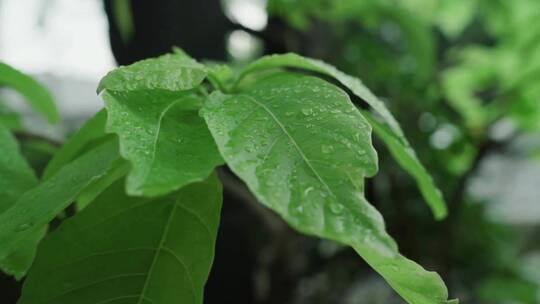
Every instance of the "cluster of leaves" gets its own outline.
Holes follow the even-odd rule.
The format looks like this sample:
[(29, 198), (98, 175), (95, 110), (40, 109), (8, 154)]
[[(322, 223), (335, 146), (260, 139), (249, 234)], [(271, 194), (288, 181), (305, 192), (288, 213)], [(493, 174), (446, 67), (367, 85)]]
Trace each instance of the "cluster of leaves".
[[(401, 255), (396, 244), (386, 231), (382, 216), (364, 197), (364, 178), (374, 176), (378, 170), (377, 154), (371, 143), (371, 129), (385, 142), (399, 164), (413, 177), (436, 218), (446, 217), (446, 207), (441, 195), (404, 136), (399, 125), (383, 103), (358, 80), (323, 62), (291, 54), (268, 56), (253, 62), (236, 74), (224, 66), (204, 66), (177, 48), (173, 53), (115, 69), (101, 80), (98, 91), (105, 102), (105, 108), (94, 116), (57, 151), (39, 180), (19, 153), (17, 143), (6, 127), (0, 127), (2, 148), (0, 180), (4, 198), (0, 218), (0, 268), (20, 278), (29, 270), (19, 303), (108, 303), (112, 302), (141, 303), (202, 303), (202, 293), (212, 263), (221, 205), (221, 185), (214, 170), (224, 163), (244, 182), (262, 204), (275, 211), (291, 226), (301, 232), (349, 245), (409, 303), (449, 303), (447, 289), (440, 277)], [(6, 83), (24, 93), (43, 89), (27, 77), (7, 67), (16, 76)], [(357, 109), (346, 92), (336, 85), (306, 72), (329, 77), (371, 106), (373, 112)], [(57, 116), (48, 98), (25, 95), (53, 121)], [(62, 216), (67, 207), (76, 213), (53, 229), (47, 229), (50, 222)]]

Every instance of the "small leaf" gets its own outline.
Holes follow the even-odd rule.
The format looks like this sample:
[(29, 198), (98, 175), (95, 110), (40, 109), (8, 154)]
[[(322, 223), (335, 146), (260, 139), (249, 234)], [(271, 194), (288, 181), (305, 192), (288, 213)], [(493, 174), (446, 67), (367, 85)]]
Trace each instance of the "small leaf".
[(36, 261), (24, 285), (20, 304), (54, 303), (58, 304), (130, 303), (146, 303), (165, 304), (169, 303), (203, 304), (203, 290), (212, 264), (221, 206), (221, 188), (215, 174), (208, 180), (190, 185), (164, 198), (154, 199), (125, 196), (122, 183), (117, 183), (100, 195), (92, 205), (66, 221), (54, 232), (43, 241)]
[(437, 219), (443, 219), (447, 214), (447, 209), (441, 193), (426, 170), (417, 158), (416, 154), (407, 142), (406, 145), (382, 123), (378, 121), (368, 111), (363, 111), (364, 116), (371, 124), (375, 133), (382, 139), (395, 159), (402, 168), (414, 177), (423, 196), (432, 210)]
[(112, 140), (102, 144), (64, 167), (55, 175), (23, 194), (11, 208), (0, 214), (0, 260), (5, 257), (21, 246), (22, 241), (43, 228), (47, 223), (68, 206), (85, 187), (96, 179), (105, 174), (113, 161), (118, 158), (117, 142)]
[(60, 117), (51, 94), (47, 89), (31, 77), (5, 64), (0, 62), (0, 86), (6, 86), (15, 90), (25, 97), (25, 98), (34, 109), (45, 116), (50, 123), (55, 123), (59, 121)]
[(155, 58), (143, 60), (135, 63), (128, 66), (120, 67), (108, 73), (101, 81), (96, 92), (100, 93), (105, 89), (113, 91), (121, 91), (150, 90), (159, 89), (171, 91), (182, 91), (194, 88), (200, 84), (206, 76), (205, 67), (190, 57), (182, 51), (176, 51), (172, 54), (168, 54)]
[(317, 78), (287, 74), (278, 74), (260, 81), (247, 91), (235, 95), (211, 94), (203, 110), (203, 115), (228, 165), (248, 186), (261, 203), (277, 212), (294, 228), (304, 233), (340, 242), (351, 246), (410, 304), (444, 303), (447, 298), (447, 290), (442, 280), (436, 273), (425, 271), (422, 267), (400, 255), (395, 243), (385, 230), (382, 216), (364, 199), (364, 177), (373, 175), (377, 171), (376, 154), (371, 143), (371, 127), (350, 101), (346, 93), (335, 86)]
[(94, 117), (88, 120), (55, 154), (54, 156), (48, 164), (43, 174), (43, 178), (46, 179), (58, 172), (63, 166), (70, 162), (85, 151), (85, 147), (87, 150), (92, 142), (106, 135), (105, 130), (105, 126), (107, 118), (107, 112), (103, 109), (97, 113)]
[(116, 92), (106, 90), (102, 95), (109, 115), (107, 131), (116, 133), (120, 139), (120, 152), (123, 157), (131, 162), (132, 167), (127, 179), (127, 193), (133, 195), (143, 195), (154, 196), (164, 194), (178, 189), (187, 184), (205, 179), (217, 165), (222, 164), (222, 159), (208, 130), (203, 119), (199, 116), (198, 112), (201, 105), (201, 98), (189, 92), (148, 91)]

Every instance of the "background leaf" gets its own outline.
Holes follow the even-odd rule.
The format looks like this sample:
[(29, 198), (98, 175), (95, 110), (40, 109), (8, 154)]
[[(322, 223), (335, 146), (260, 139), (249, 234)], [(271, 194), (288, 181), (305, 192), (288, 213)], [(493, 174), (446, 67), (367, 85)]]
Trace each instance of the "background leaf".
[(60, 117), (51, 94), (49, 91), (38, 82), (31, 77), (15, 69), (4, 63), (0, 62), (0, 86), (6, 86), (15, 90), (25, 97), (31, 106), (38, 112), (44, 115), (50, 123), (55, 123), (59, 121)]
[(123, 157), (131, 162), (132, 167), (127, 179), (127, 193), (133, 195), (143, 195), (154, 196), (164, 194), (178, 189), (187, 184), (205, 179), (216, 166), (223, 163), (214, 142), (202, 118), (197, 114), (201, 104), (201, 98), (189, 92), (180, 93), (164, 91), (148, 91), (116, 92), (107, 90), (103, 94), (109, 116), (107, 131), (116, 133), (120, 139), (120, 152)]
[(46, 179), (58, 172), (62, 167), (73, 160), (87, 149), (91, 148), (91, 143), (95, 144), (94, 141), (106, 135), (105, 130), (105, 126), (107, 118), (107, 114), (105, 109), (103, 109), (85, 123), (76, 133), (71, 136), (55, 154), (48, 164), (43, 174), (43, 178)]
[[(32, 169), (20, 153), (18, 144), (9, 131), (0, 124), (0, 169), (0, 200), (0, 215), (12, 206), (23, 193), (37, 184), (37, 179)], [(40, 232), (31, 235), (28, 239), (24, 240), (21, 248), (9, 251), (7, 255), (0, 259), (0, 268), (6, 273), (15, 276), (18, 280), (24, 275), (30, 266), (34, 258), (37, 244), (44, 234)]]
[(118, 145), (115, 139), (104, 143), (62, 168), (58, 173), (22, 195), (13, 206), (0, 215), (0, 258), (4, 258), (20, 246), (22, 241), (43, 228), (51, 220), (72, 202), (79, 193), (83, 189), (94, 180), (106, 173), (112, 162), (118, 158)]
[(169, 196), (157, 199), (130, 197), (126, 196), (121, 182), (117, 183), (101, 195), (95, 202), (82, 212), (67, 220), (56, 231), (46, 238), (40, 247), (38, 257), (24, 285), (20, 304), (59, 303), (147, 303), (164, 304), (169, 303), (202, 304), (203, 289), (209, 273), (213, 258), (221, 205), (221, 188), (217, 179), (214, 175), (204, 182), (192, 184)]
[(244, 92), (229, 96), (216, 93), (211, 95), (203, 110), (203, 114), (223, 156), (230, 167), (245, 182), (261, 203), (279, 213), (291, 226), (304, 233), (330, 239), (352, 246), (407, 302), (416, 304), (431, 303), (445, 303), (448, 296), (445, 285), (436, 273), (425, 271), (422, 267), (400, 255), (392, 238), (386, 233), (382, 216), (364, 199), (364, 177), (374, 175), (377, 169), (376, 154), (371, 144), (371, 127), (342, 90), (318, 78), (285, 74), (278, 74), (263, 80)]
[(37, 184), (37, 179), (34, 172), (20, 153), (19, 146), (16, 140), (6, 128), (2, 125), (0, 125), (0, 146), (1, 150), (0, 157), (0, 181), (0, 197), (2, 198), (0, 201), (0, 213), (2, 213), (13, 205), (20, 195)]

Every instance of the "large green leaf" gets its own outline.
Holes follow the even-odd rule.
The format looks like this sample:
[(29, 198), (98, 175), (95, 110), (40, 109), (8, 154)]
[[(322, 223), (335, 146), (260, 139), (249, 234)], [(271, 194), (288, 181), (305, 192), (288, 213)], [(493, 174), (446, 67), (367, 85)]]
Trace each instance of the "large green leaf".
[(370, 140), (371, 127), (342, 90), (318, 78), (285, 74), (278, 74), (262, 80), (245, 92), (235, 95), (211, 94), (203, 110), (203, 115), (228, 165), (248, 186), (260, 202), (279, 213), (291, 226), (304, 233), (337, 241), (351, 246), (407, 301), (414, 304), (445, 303), (447, 299), (447, 290), (443, 282), (436, 273), (425, 271), (422, 267), (400, 255), (395, 243), (386, 231), (382, 217), (364, 198), (364, 177), (373, 175), (377, 171), (376, 155)]
[[(37, 179), (35, 174), (21, 154), (15, 138), (0, 124), (0, 202), (0, 215), (12, 206), (22, 194), (37, 184)], [(34, 258), (37, 244), (41, 238), (42, 233), (32, 235), (29, 239), (23, 241), (23, 246), (17, 250), (12, 250), (4, 257), (0, 259), (0, 268), (5, 272), (18, 278), (22, 277), (30, 266)]]
[(123, 157), (131, 162), (132, 168), (127, 179), (127, 193), (134, 195), (143, 195), (154, 196), (164, 194), (176, 190), (189, 183), (205, 179), (216, 166), (223, 163), (211, 135), (203, 120), (198, 114), (201, 104), (201, 98), (189, 92), (174, 92), (153, 90), (144, 91), (118, 92), (106, 90), (102, 95), (109, 115), (107, 127), (107, 131), (116, 133), (120, 139), (120, 152)]
[[(383, 103), (358, 79), (348, 75), (338, 70), (334, 67), (326, 63), (321, 61), (303, 57), (292, 53), (287, 54), (267, 56), (260, 59), (247, 66), (238, 77), (237, 84), (247, 75), (254, 72), (275, 68), (290, 67), (304, 69), (331, 76), (337, 80), (344, 86), (351, 90), (356, 95), (366, 101), (381, 117), (394, 135), (396, 139), (400, 141), (402, 146), (412, 149), (404, 135), (398, 123)], [(441, 195), (431, 195), (431, 194), (440, 192), (433, 182), (427, 183), (423, 182), (424, 178), (420, 179), (422, 180), (417, 179), (421, 191), (436, 217), (441, 218), (446, 217), (446, 205)], [(415, 166), (403, 166), (410, 174), (416, 177), (418, 176), (418, 169), (425, 171), (423, 167), (416, 157)]]
[(118, 143), (114, 140), (110, 140), (97, 147), (64, 167), (55, 175), (23, 194), (16, 203), (0, 215), (0, 259), (5, 257), (21, 246), (21, 242), (42, 229), (51, 220), (68, 206), (75, 199), (79, 192), (96, 179), (103, 175), (118, 156)]
[(373, 109), (379, 113), (390, 127), (399, 137), (404, 139), (403, 133), (398, 123), (382, 101), (377, 98), (359, 79), (348, 75), (340, 71), (334, 67), (322, 61), (303, 57), (293, 53), (286, 54), (266, 56), (248, 65), (240, 74), (238, 81), (247, 75), (254, 72), (275, 68), (290, 67), (303, 69), (312, 71), (333, 77), (359, 97), (366, 101)]
[(382, 140), (386, 145), (393, 156), (400, 166), (414, 177), (422, 194), (426, 199), (437, 219), (441, 219), (445, 217), (447, 213), (447, 209), (441, 193), (433, 182), (432, 178), (420, 162), (411, 146), (399, 140), (385, 125), (374, 118), (371, 113), (363, 110), (363, 114), (372, 126), (374, 131)]
[(122, 183), (116, 183), (99, 197), (92, 205), (65, 222), (42, 243), (35, 263), (24, 285), (20, 304), (53, 303), (57, 304), (132, 303), (165, 304), (169, 303), (202, 304), (203, 290), (212, 264), (221, 206), (221, 186), (214, 175), (206, 181), (189, 185), (164, 198), (154, 199), (125, 196)]
[(85, 148), (89, 148), (88, 145), (94, 141), (106, 135), (105, 132), (105, 126), (107, 118), (107, 112), (103, 109), (90, 119), (56, 152), (54, 156), (48, 164), (43, 174), (43, 178), (46, 179), (58, 172), (63, 166), (70, 162), (80, 154), (85, 151)]
[(191, 89), (197, 86), (203, 81), (206, 76), (206, 72), (205, 67), (190, 57), (180, 50), (175, 50), (174, 54), (168, 54), (155, 58), (140, 61), (128, 66), (118, 68), (108, 73), (101, 81), (98, 87), (98, 94), (105, 89), (116, 91), (150, 90), (159, 89), (174, 91), (182, 91)]
[(54, 123), (59, 121), (60, 117), (52, 97), (49, 91), (39, 83), (31, 77), (1, 62), (0, 63), (0, 86), (6, 86), (17, 91), (26, 98), (26, 99), (34, 109), (44, 115), (50, 123)]

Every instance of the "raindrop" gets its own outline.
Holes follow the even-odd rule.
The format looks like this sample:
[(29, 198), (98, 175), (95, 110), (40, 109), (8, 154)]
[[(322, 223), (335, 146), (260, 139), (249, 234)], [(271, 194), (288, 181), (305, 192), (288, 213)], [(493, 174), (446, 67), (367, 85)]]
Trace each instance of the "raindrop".
[(306, 116), (309, 116), (313, 114), (313, 110), (309, 108), (305, 108), (300, 111)]
[(16, 228), (16, 232), (21, 232), (29, 229), (34, 225), (30, 223), (26, 223), (21, 225)]
[(309, 193), (310, 192), (315, 189), (313, 188), (315, 187), (309, 187), (305, 189), (303, 195), (304, 198), (307, 197), (307, 196)]
[(332, 153), (334, 149), (335, 148), (331, 145), (322, 145), (321, 148), (322, 153), (327, 154)]
[(332, 203), (330, 206), (330, 208), (332, 212), (333, 213), (337, 215), (337, 214), (341, 214), (343, 212), (344, 206), (341, 204), (336, 203)]

